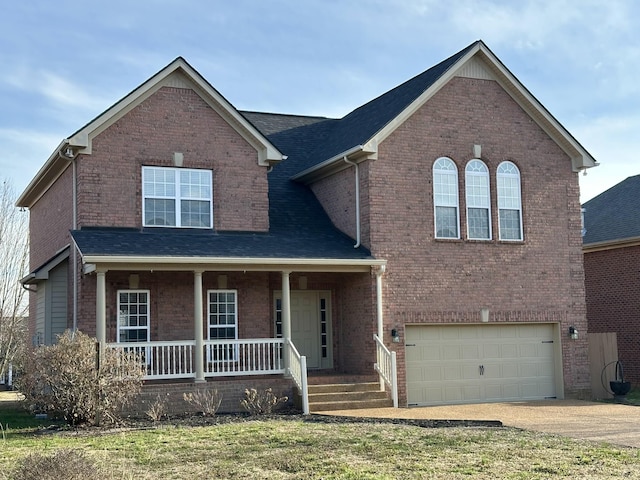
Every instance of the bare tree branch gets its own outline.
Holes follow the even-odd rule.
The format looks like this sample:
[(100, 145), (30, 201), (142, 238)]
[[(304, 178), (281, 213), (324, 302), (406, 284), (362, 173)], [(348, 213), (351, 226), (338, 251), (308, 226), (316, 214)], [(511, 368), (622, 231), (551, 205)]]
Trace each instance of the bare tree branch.
[(3, 378), (9, 364), (15, 361), (24, 348), (26, 339), (26, 318), (28, 314), (28, 300), (27, 293), (20, 284), (20, 279), (28, 273), (29, 264), (28, 221), (28, 213), (20, 211), (15, 205), (16, 195), (10, 180), (5, 179), (0, 182), (0, 378)]

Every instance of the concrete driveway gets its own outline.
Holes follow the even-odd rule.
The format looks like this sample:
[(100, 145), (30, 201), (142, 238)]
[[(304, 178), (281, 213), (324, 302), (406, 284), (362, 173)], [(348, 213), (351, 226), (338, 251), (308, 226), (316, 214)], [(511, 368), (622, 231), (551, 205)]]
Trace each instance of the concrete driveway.
[(446, 420), (497, 420), (506, 426), (560, 435), (578, 439), (583, 439), (631, 447), (640, 448), (640, 407), (611, 403), (601, 403), (573, 400), (550, 400), (540, 401), (423, 407), (402, 408), (398, 409), (390, 408), (322, 412), (328, 415), (383, 418)]

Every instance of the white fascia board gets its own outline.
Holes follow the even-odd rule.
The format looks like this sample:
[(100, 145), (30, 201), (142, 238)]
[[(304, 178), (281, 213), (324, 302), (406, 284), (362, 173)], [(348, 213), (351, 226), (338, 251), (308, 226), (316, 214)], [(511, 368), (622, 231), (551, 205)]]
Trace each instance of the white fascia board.
[(424, 92), (418, 97), (403, 111), (376, 134), (371, 140), (379, 144), (383, 141), (420, 108), (457, 74), (472, 57), (479, 55), (483, 62), (487, 65), (497, 81), (501, 86), (559, 146), (572, 159), (572, 170), (576, 172), (599, 165), (589, 153), (549, 112), (493, 54), (480, 42), (459, 60)]
[(625, 248), (629, 247), (640, 246), (640, 237), (631, 237), (625, 238), (591, 243), (589, 244), (583, 244), (583, 253), (587, 253), (606, 250), (611, 250), (621, 248)]
[(363, 145), (358, 145), (346, 151), (332, 157), (291, 177), (291, 180), (299, 181), (305, 184), (309, 184), (352, 166), (344, 161), (345, 157), (352, 161), (359, 163), (367, 159), (377, 159), (377, 143), (374, 141), (370, 141)]
[(371, 267), (386, 265), (386, 260), (372, 259), (317, 259), (295, 258), (261, 258), (221, 257), (144, 257), (122, 256), (82, 255), (82, 263), (95, 265), (96, 270), (169, 270), (173, 271), (196, 270), (257, 271), (268, 271), (287, 270), (317, 272), (364, 272), (369, 271)]
[(258, 165), (268, 166), (283, 160), (283, 156), (274, 145), (270, 142), (249, 122), (214, 88), (194, 69), (183, 58), (178, 58), (97, 117), (75, 134), (71, 138), (87, 138), (87, 145), (79, 153), (91, 154), (91, 140), (148, 98), (171, 81), (171, 76), (181, 74), (194, 86), (196, 91), (210, 107), (225, 119), (237, 133), (256, 149)]

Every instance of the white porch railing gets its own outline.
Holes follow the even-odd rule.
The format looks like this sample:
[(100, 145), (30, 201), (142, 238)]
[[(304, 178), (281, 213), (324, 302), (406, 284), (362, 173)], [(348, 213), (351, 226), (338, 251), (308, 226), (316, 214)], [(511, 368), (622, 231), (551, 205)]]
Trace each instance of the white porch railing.
[(373, 335), (376, 346), (377, 358), (374, 368), (383, 380), (385, 384), (390, 387), (394, 407), (398, 409), (398, 396), (397, 373), (397, 369), (396, 352), (391, 351), (387, 348), (376, 334)]
[[(280, 339), (265, 338), (265, 339), (218, 340), (204, 342), (205, 363), (204, 367), (205, 377), (243, 375), (285, 374), (282, 352), (284, 341)], [(122, 352), (134, 353), (140, 356), (146, 364), (146, 371), (144, 379), (161, 379), (192, 378), (196, 375), (195, 354), (195, 340), (180, 341), (113, 343), (108, 343), (107, 347)]]
[(302, 399), (302, 406), (303, 414), (307, 415), (310, 413), (308, 395), (307, 371), (306, 360), (306, 356), (301, 356), (293, 344), (290, 340), (285, 344), (288, 350), (290, 365), (289, 372), (300, 391)]
[(284, 362), (282, 355), (283, 339), (242, 339), (240, 340), (225, 340), (205, 341), (205, 376), (257, 375), (268, 374), (285, 374)]

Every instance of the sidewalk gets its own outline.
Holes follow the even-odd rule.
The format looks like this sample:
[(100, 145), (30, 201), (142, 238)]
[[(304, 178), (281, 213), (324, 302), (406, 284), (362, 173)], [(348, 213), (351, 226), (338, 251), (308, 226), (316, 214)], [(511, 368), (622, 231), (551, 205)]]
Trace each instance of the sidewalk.
[(328, 412), (314, 412), (329, 415), (382, 418), (449, 420), (499, 420), (506, 426), (560, 435), (578, 439), (583, 439), (631, 447), (640, 448), (640, 407), (611, 403), (604, 403), (573, 400), (549, 400), (511, 403), (495, 403), (425, 407), (401, 408), (397, 409), (391, 408), (334, 411)]

